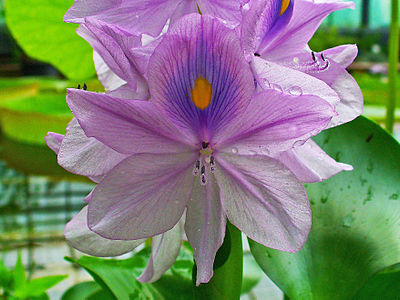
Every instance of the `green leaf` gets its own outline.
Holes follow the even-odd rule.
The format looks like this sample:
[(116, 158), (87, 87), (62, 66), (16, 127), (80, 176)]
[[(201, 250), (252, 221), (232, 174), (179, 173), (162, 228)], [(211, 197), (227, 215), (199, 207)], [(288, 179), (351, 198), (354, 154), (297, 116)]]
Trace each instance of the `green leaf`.
[(6, 19), (7, 26), (18, 43), (29, 56), (38, 60), (49, 63), (53, 65), (69, 78), (74, 79), (81, 80), (89, 78), (95, 75), (92, 55), (93, 51), (89, 45), (74, 32), (78, 25), (72, 24), (67, 24), (63, 22), (63, 17), (67, 10), (73, 4), (74, 0), (7, 0), (5, 5)]
[(263, 273), (251, 254), (252, 253), (246, 252), (243, 257), (243, 280), (242, 285), (241, 294), (246, 294), (252, 291), (253, 288), (258, 284), (261, 279), (263, 275)]
[(400, 270), (393, 272), (383, 271), (377, 274), (368, 280), (364, 286), (357, 294), (354, 298), (354, 300), (370, 300), (393, 299), (400, 299)]
[(193, 288), (191, 280), (186, 278), (186, 279), (179, 276), (174, 276), (166, 274), (156, 282), (151, 285), (162, 295), (164, 299), (173, 300), (185, 300), (192, 299), (193, 295)]
[[(232, 300), (239, 299), (242, 285), (242, 276), (243, 272), (242, 268), (243, 262), (243, 256), (241, 232), (238, 229), (228, 222), (227, 225), (224, 243), (218, 251), (214, 263), (214, 275), (208, 284), (200, 284), (200, 286), (195, 288), (195, 299), (201, 300), (205, 299), (210, 300)], [(195, 276), (197, 272), (196, 266), (193, 269), (193, 282), (196, 282)]]
[(0, 260), (0, 289), (2, 289), (7, 292), (11, 291), (13, 287), (14, 281), (13, 277), (13, 273), (7, 268), (5, 266), (2, 260)]
[(110, 294), (111, 298), (124, 300), (125, 299), (130, 299), (130, 295), (141, 289), (141, 284), (136, 279), (140, 274), (140, 269), (143, 269), (145, 265), (145, 259), (139, 255), (126, 260), (102, 259), (93, 257), (83, 256), (77, 260), (67, 259), (78, 264), (87, 270), (97, 283), (101, 285)]
[[(0, 109), (1, 115), (0, 122), (3, 132), (8, 136), (18, 141), (31, 144), (45, 144), (44, 137), (48, 131), (63, 133), (67, 125), (73, 117), (65, 101), (65, 94), (41, 94), (35, 96), (4, 101), (0, 105)], [(30, 127), (30, 131), (23, 130)]]
[[(194, 264), (188, 260), (188, 255), (186, 250), (182, 250), (177, 260), (171, 269), (158, 281), (153, 284), (144, 284), (137, 281), (137, 279), (143, 271), (149, 258), (150, 250), (146, 248), (141, 251), (131, 258), (125, 260), (105, 259), (84, 256), (76, 260), (69, 258), (65, 258), (71, 262), (75, 262), (87, 270), (94, 279), (103, 289), (106, 294), (107, 292), (108, 299), (133, 299), (154, 300), (158, 299), (163, 300), (183, 300), (190, 299), (193, 293), (191, 282), (191, 268)], [(98, 299), (93, 296), (92, 299)]]
[(38, 278), (32, 280), (28, 282), (21, 288), (15, 290), (15, 296), (22, 298), (36, 297), (40, 297), (43, 294), (49, 289), (54, 286), (69, 276), (66, 275), (60, 275), (56, 276), (50, 276)]
[(305, 246), (298, 253), (292, 254), (266, 248), (250, 240), (251, 251), (259, 264), (265, 272), (292, 300), (301, 299), (352, 299), (360, 288), (375, 274), (387, 267), (400, 262), (400, 145), (378, 125), (361, 116), (352, 122), (326, 131), (316, 137), (316, 142), (336, 160), (353, 165), (355, 171), (343, 172), (324, 182), (307, 185), (307, 191), (313, 213), (313, 223), (311, 232)]
[(84, 300), (88, 299), (91, 295), (95, 294), (100, 291), (102, 291), (102, 289), (100, 285), (93, 281), (89, 281), (87, 282), (82, 282), (71, 287), (64, 293), (61, 299), (62, 300)]
[(22, 259), (21, 254), (19, 251), (18, 253), (16, 265), (14, 269), (14, 287), (15, 291), (20, 290), (21, 290), (25, 287), (26, 281), (25, 269), (22, 263)]

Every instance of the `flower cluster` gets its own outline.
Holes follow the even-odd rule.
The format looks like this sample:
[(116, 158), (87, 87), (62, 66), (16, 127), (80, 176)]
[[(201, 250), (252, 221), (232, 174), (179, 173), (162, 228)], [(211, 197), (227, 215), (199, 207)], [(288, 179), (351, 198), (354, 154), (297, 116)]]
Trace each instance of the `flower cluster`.
[(53, 133), (46, 135), (47, 144), (57, 153), (59, 164), (68, 171), (90, 177), (97, 185), (86, 199), (87, 206), (66, 225), (65, 236), (69, 244), (83, 252), (97, 256), (117, 256), (132, 250), (147, 239), (152, 237), (152, 254), (147, 266), (139, 280), (149, 282), (157, 280), (172, 264), (179, 253), (182, 239), (186, 237), (192, 247), (197, 267), (197, 284), (209, 282), (213, 274), (213, 263), (217, 251), (223, 242), (227, 220), (256, 242), (269, 247), (290, 252), (297, 252), (306, 241), (311, 225), (311, 211), (303, 183), (322, 181), (343, 170), (352, 170), (351, 166), (336, 162), (310, 139), (322, 130), (348, 122), (361, 114), (363, 104), (360, 89), (345, 69), (357, 55), (356, 45), (343, 45), (316, 54), (308, 46), (308, 42), (326, 16), (336, 10), (353, 7), (353, 3), (333, 0), (112, 0), (77, 0), (65, 16), (65, 21), (81, 24), (77, 32), (93, 46), (95, 66), (106, 93), (96, 93), (78, 89), (68, 89), (67, 102), (75, 117), (69, 125), (65, 136)]

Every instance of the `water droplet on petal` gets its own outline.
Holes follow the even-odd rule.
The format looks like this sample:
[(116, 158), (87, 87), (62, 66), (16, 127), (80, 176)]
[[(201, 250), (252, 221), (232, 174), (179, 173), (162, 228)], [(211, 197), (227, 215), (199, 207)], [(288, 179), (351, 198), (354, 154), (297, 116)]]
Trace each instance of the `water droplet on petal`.
[(249, 154), (252, 155), (257, 155), (258, 153), (254, 150), (249, 150)]
[(270, 155), (270, 152), (268, 148), (264, 148), (262, 151), (262, 153), (266, 155)]
[(262, 79), (264, 86), (268, 88), (271, 88), (270, 82), (265, 78), (263, 79)]
[(234, 147), (231, 149), (231, 150), (233, 154), (237, 154), (238, 152), (238, 148)]
[(289, 89), (289, 93), (294, 96), (301, 96), (303, 93), (302, 89), (298, 86), (294, 86)]
[(283, 90), (281, 86), (277, 84), (272, 84), (270, 85), (272, 89), (274, 89), (279, 92), (282, 93), (283, 93)]

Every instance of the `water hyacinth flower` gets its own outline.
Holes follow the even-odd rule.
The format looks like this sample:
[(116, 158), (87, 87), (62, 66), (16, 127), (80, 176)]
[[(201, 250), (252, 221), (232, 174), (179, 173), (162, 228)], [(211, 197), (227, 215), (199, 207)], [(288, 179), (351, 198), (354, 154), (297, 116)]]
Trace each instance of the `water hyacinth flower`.
[[(240, 27), (241, 41), (246, 58), (250, 63), (259, 89), (276, 89), (283, 92), (296, 95), (312, 93), (321, 97), (330, 102), (335, 108), (337, 115), (333, 117), (328, 127), (336, 126), (351, 121), (362, 113), (363, 105), (363, 99), (361, 91), (355, 80), (346, 70), (356, 57), (358, 48), (354, 45), (345, 45), (326, 50), (319, 53), (313, 52), (307, 44), (321, 23), (331, 12), (341, 9), (354, 8), (354, 3), (332, 0), (298, 0), (294, 1), (284, 0), (252, 0), (242, 8), (243, 16), (242, 23)], [(331, 158), (313, 141), (309, 140), (302, 147), (298, 147), (279, 153), (276, 157), (293, 171), (302, 182), (313, 182), (325, 180), (343, 170), (352, 170), (351, 166), (337, 162)]]
[[(243, 54), (237, 34), (217, 19), (193, 13), (181, 19), (168, 31), (150, 58), (147, 75), (150, 97), (149, 101), (120, 98), (114, 95), (96, 93), (75, 89), (68, 89), (67, 101), (78, 123), (74, 130), (83, 130), (85, 136), (102, 144), (124, 158), (109, 170), (92, 168), (84, 171), (86, 176), (102, 175), (99, 183), (87, 198), (88, 208), (80, 217), (84, 230), (110, 242), (110, 252), (122, 242), (133, 243), (139, 240), (168, 233), (184, 220), (184, 230), (193, 250), (197, 268), (197, 284), (208, 282), (212, 276), (215, 255), (224, 240), (226, 219), (252, 239), (268, 247), (291, 252), (297, 252), (306, 241), (311, 225), (311, 211), (303, 185), (287, 167), (272, 157), (277, 153), (291, 149), (294, 145), (302, 144), (328, 126), (336, 111), (327, 101), (313, 94), (294, 95), (284, 94), (272, 89), (256, 92), (250, 67)], [(59, 161), (62, 151), (70, 153), (76, 144), (72, 137), (67, 142), (68, 131), (59, 150)], [(90, 153), (78, 151), (73, 159), (90, 160)], [(113, 41), (119, 48), (124, 39), (118, 38)], [(80, 246), (86, 242), (90, 239), (80, 239)], [(119, 56), (113, 58), (118, 63)], [(50, 140), (58, 136), (50, 135)]]
[(226, 22), (232, 24), (232, 26), (237, 25), (241, 18), (240, 9), (241, 0), (174, 0), (153, 0), (149, 1), (137, 0), (75, 0), (75, 4), (69, 9), (64, 18), (65, 22), (81, 23), (85, 23), (85, 17), (92, 17), (110, 24), (117, 25), (126, 30), (139, 35), (144, 33), (153, 36), (158, 36), (169, 19), (171, 24), (184, 15), (200, 11), (205, 14), (221, 18)]

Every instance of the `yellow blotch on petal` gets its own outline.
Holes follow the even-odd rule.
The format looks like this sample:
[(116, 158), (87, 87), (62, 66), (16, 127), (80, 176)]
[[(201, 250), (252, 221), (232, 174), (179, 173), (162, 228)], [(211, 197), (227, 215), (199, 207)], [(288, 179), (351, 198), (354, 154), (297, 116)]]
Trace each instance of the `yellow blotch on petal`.
[(280, 15), (281, 15), (286, 11), (289, 6), (290, 2), (290, 0), (282, 0), (282, 3)]
[(202, 110), (206, 109), (209, 105), (211, 103), (212, 97), (212, 87), (208, 80), (204, 78), (202, 76), (196, 79), (194, 88), (191, 91), (191, 98), (196, 107)]

